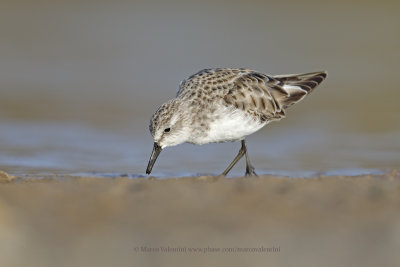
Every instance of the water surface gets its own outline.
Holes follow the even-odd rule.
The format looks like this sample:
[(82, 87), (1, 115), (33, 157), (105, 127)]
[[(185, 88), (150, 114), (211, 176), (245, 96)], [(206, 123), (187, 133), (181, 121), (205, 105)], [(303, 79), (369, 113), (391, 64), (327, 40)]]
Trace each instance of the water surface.
[[(150, 135), (142, 136), (138, 134), (93, 128), (85, 125), (75, 124), (8, 123), (2, 123), (0, 138), (0, 165), (2, 169), (16, 175), (35, 174), (69, 174), (79, 176), (128, 177), (134, 178), (145, 177), (145, 168), (152, 149), (152, 141)], [(312, 177), (338, 175), (352, 176), (366, 174), (380, 174), (398, 163), (400, 146), (394, 147), (396, 134), (386, 135), (380, 143), (373, 143), (375, 136), (349, 134), (340, 136), (339, 140), (346, 140), (337, 146), (337, 135), (315, 131), (269, 134), (267, 128), (259, 134), (248, 138), (249, 153), (259, 175), (266, 174), (295, 177)], [(159, 177), (210, 175), (219, 175), (234, 157), (240, 147), (240, 143), (221, 143), (199, 146), (186, 144), (165, 149), (161, 154), (154, 168), (152, 175)], [(242, 159), (232, 171), (231, 176), (243, 176), (245, 164)]]

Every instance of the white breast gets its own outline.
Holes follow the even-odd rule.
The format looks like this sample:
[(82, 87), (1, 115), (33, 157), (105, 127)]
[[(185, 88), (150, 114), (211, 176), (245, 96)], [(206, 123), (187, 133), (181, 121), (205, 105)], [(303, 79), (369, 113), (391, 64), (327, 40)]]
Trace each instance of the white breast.
[(266, 122), (262, 123), (257, 120), (258, 119), (252, 117), (241, 110), (224, 107), (220, 107), (213, 115), (215, 115), (215, 120), (209, 123), (209, 130), (206, 136), (199, 137), (192, 141), (193, 143), (198, 144), (203, 144), (215, 142), (237, 141), (242, 139), (246, 136), (251, 134), (257, 131), (267, 124)]

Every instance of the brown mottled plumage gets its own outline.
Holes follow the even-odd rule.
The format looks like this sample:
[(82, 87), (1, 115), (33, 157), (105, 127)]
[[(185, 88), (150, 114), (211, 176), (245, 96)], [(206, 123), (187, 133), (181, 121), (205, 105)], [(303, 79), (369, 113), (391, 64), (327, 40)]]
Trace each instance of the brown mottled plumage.
[[(155, 113), (150, 122), (150, 131), (155, 141), (152, 159), (157, 147), (159, 151), (165, 147), (187, 142), (195, 144), (203, 144), (213, 142), (235, 141), (242, 140), (242, 147), (238, 155), (232, 163), (223, 173), (225, 176), (242, 155), (246, 155), (246, 174), (255, 174), (254, 170), (249, 161), (245, 144), (244, 137), (258, 130), (270, 122), (281, 119), (285, 116), (285, 109), (301, 100), (326, 78), (326, 72), (317, 72), (302, 74), (280, 75), (274, 76), (266, 75), (256, 71), (245, 69), (215, 68), (217, 69), (205, 69), (193, 75), (181, 82), (176, 98), (169, 101), (161, 106)], [(146, 173), (150, 173), (155, 160), (151, 159)]]
[[(191, 76), (186, 80), (182, 81), (177, 94), (177, 98), (181, 98), (187, 100), (200, 97), (206, 101), (215, 101), (216, 98), (223, 98), (227, 106), (232, 105), (251, 114), (257, 116), (261, 121), (281, 119), (285, 116), (284, 109), (299, 101), (310, 92), (326, 78), (326, 72), (318, 72), (303, 74), (299, 74), (270, 76), (248, 69), (228, 69), (219, 68), (215, 69), (205, 69)], [(300, 89), (290, 94), (283, 86), (285, 85), (298, 86)]]

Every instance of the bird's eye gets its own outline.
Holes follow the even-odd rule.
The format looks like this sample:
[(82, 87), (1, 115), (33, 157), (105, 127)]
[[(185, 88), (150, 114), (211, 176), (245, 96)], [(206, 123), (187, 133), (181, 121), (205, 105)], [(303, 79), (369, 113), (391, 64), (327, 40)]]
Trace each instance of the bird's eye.
[(170, 128), (167, 128), (163, 131), (167, 133), (170, 132)]

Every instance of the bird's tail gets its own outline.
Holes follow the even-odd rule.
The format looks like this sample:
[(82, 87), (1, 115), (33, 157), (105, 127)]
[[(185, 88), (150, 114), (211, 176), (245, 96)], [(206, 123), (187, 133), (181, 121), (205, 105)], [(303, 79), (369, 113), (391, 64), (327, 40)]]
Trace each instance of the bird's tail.
[[(278, 75), (272, 77), (278, 81), (278, 84), (276, 85), (280, 90), (276, 90), (274, 96), (279, 103), (285, 108), (292, 105), (296, 103), (302, 99), (308, 94), (312, 92), (327, 76), (327, 72), (323, 71), (318, 72), (314, 72), (310, 73), (300, 74)], [(273, 89), (279, 89), (275, 88)]]

